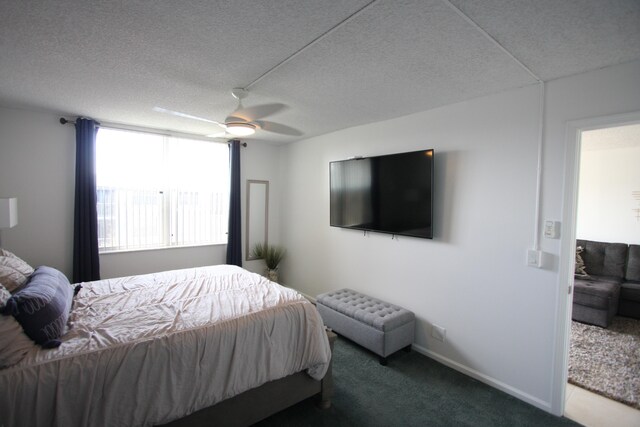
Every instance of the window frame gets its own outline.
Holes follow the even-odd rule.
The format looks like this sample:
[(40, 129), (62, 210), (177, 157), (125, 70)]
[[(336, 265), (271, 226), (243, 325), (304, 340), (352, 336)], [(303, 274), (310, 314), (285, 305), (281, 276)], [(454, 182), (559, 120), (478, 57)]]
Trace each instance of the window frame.
[[(106, 254), (132, 252), (138, 252), (211, 246), (217, 246), (226, 245), (228, 241), (211, 241), (199, 243), (197, 242), (190, 242), (185, 244), (177, 243), (171, 243), (172, 226), (170, 216), (172, 207), (171, 195), (168, 197), (163, 197), (161, 210), (162, 220), (161, 247), (156, 245), (141, 247), (116, 247), (106, 248), (98, 246), (99, 254)], [(146, 134), (163, 137), (162, 141), (165, 158), (161, 167), (168, 167), (171, 163), (166, 159), (167, 147), (173, 139), (184, 139), (188, 140), (199, 141), (210, 144), (223, 144), (228, 148), (229, 146), (227, 142), (215, 141), (201, 135), (197, 135), (179, 132), (165, 131), (134, 126), (104, 123), (99, 126), (98, 133), (101, 129)], [(228, 218), (230, 183), (230, 173), (228, 163), (228, 153), (224, 160), (227, 162), (227, 179), (229, 179), (229, 184), (226, 188), (225, 194), (226, 198), (222, 201), (226, 206), (227, 218)], [(219, 236), (228, 236), (228, 221), (224, 220), (223, 224), (224, 230)], [(97, 143), (98, 136), (96, 133), (96, 178), (98, 173), (98, 157)], [(165, 193), (170, 192), (174, 189), (164, 188), (161, 192)], [(98, 191), (98, 180), (96, 179), (96, 191)], [(163, 187), (167, 187), (166, 183)]]

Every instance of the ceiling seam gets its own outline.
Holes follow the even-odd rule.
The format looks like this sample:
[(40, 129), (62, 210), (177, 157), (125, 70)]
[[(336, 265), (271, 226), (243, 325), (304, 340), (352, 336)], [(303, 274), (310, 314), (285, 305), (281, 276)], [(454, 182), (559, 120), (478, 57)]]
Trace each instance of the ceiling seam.
[(458, 7), (454, 5), (448, 0), (443, 0), (447, 5), (468, 23), (472, 26), (497, 47), (504, 53), (510, 57), (514, 61), (524, 70), (539, 83), (541, 83), (544, 81), (539, 77), (527, 66), (520, 60), (516, 57), (509, 51), (499, 42), (485, 30), (481, 27), (467, 15), (463, 12)]
[(469, 24), (473, 27), (516, 63), (532, 77), (534, 78), (539, 86), (539, 107), (537, 149), (536, 188), (536, 195), (534, 217), (533, 249), (541, 258), (540, 247), (540, 221), (541, 207), (542, 173), (543, 149), (545, 124), (545, 82), (540, 78), (528, 67), (501, 44), (491, 35), (457, 7), (448, 0), (443, 0), (447, 5)]
[(296, 57), (300, 54), (344, 25), (360, 14), (379, 0), (373, 0), (368, 3), (317, 37), (280, 62), (248, 84), (243, 88), (248, 89), (276, 70)]

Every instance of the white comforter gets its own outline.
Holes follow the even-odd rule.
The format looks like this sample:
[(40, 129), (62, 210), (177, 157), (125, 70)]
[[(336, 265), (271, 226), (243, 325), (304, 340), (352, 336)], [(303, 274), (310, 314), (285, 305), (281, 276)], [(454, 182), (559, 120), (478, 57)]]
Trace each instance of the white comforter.
[(272, 380), (303, 370), (316, 379), (324, 377), (330, 357), (330, 349), (321, 320), (314, 306), (296, 292), (269, 281), (261, 276), (233, 266), (215, 266), (181, 270), (86, 283), (75, 299), (70, 319), (70, 329), (59, 348), (50, 350), (34, 349), (20, 364), (0, 371), (0, 426), (119, 426), (150, 425), (171, 421)]

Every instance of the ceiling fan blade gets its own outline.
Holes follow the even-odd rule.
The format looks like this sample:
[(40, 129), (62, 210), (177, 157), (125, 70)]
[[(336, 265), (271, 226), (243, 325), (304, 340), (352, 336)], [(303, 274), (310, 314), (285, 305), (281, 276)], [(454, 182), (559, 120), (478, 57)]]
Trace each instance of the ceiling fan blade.
[(197, 120), (210, 123), (216, 124), (220, 126), (224, 127), (226, 126), (222, 123), (212, 120), (196, 116), (195, 116), (180, 112), (166, 109), (161, 107), (153, 107), (153, 111), (164, 113), (180, 117), (185, 118)]
[(221, 139), (227, 137), (229, 137), (228, 136), (227, 132), (217, 132), (219, 133), (207, 134), (206, 137), (217, 139)]
[(270, 132), (282, 134), (292, 136), (301, 136), (304, 134), (300, 130), (281, 124), (273, 122), (267, 121), (255, 121), (254, 123), (258, 125), (262, 129)]
[(242, 116), (236, 114), (238, 113), (235, 112), (225, 118), (225, 123), (229, 123), (233, 122), (238, 123), (238, 122), (242, 123), (244, 122), (249, 123), (251, 120)]
[(275, 114), (284, 110), (288, 107), (284, 104), (280, 103), (273, 103), (269, 104), (265, 104), (248, 107), (243, 107), (238, 109), (230, 114), (230, 116), (242, 118), (246, 121), (252, 121), (256, 120)]

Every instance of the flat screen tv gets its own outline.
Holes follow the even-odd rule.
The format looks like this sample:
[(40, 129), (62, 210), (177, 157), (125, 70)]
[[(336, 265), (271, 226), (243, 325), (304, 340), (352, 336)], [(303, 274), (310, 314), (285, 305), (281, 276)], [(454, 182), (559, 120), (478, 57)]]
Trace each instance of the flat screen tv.
[(429, 149), (417, 151), (370, 157), (362, 157), (330, 162), (330, 226), (431, 239), (433, 235), (433, 174), (434, 150)]

